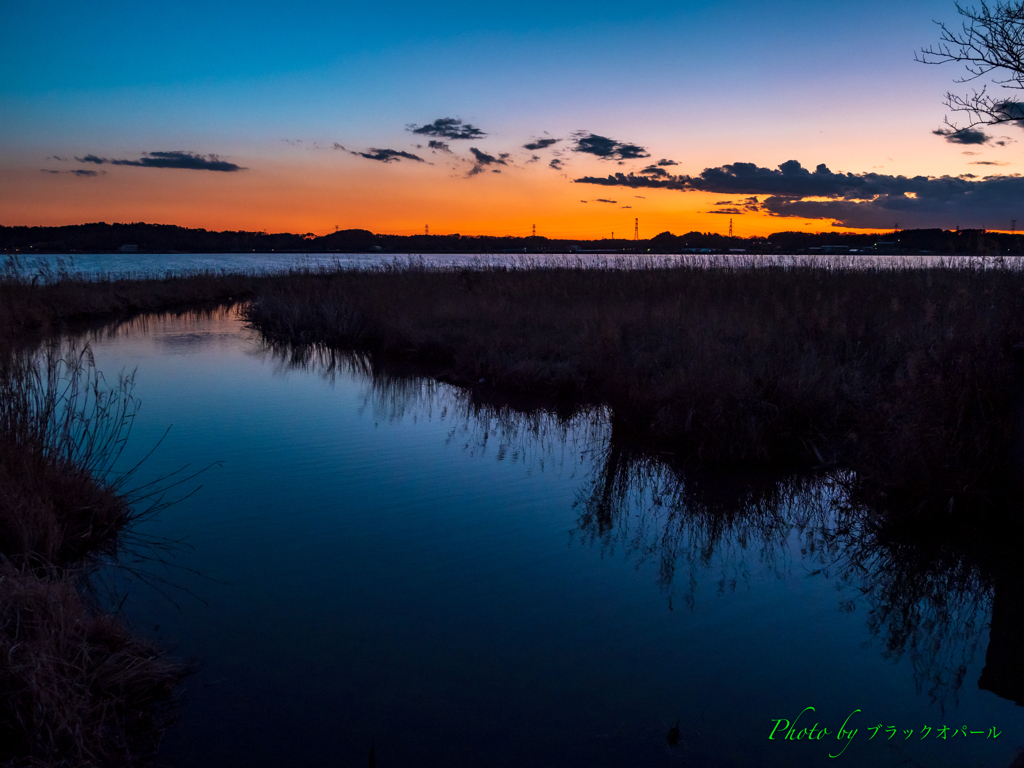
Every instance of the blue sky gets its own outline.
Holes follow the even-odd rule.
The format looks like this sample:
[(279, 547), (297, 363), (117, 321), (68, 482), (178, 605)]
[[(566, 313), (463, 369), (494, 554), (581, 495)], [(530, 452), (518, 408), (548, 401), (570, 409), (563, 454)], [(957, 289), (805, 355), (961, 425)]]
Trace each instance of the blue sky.
[[(262, 228), (246, 210), (270, 211), (276, 189), (282, 212), (298, 197), (315, 202), (330, 189), (371, 228), (399, 230), (431, 215), (440, 230), (461, 220), (514, 229), (528, 200), (544, 199), (549, 222), (591, 222), (581, 210), (578, 178), (625, 170), (569, 150), (574, 132), (588, 132), (645, 147), (653, 158), (671, 158), (683, 175), (742, 161), (772, 169), (789, 160), (846, 172), (936, 176), (968, 174), (981, 157), (1002, 175), (1015, 172), (1017, 127), (1002, 127), (1003, 143), (965, 149), (930, 133), (943, 122), (942, 97), (960, 71), (914, 63), (913, 52), (939, 38), (933, 20), (957, 21), (952, 1), (819, 3), (794, 0), (767, 5), (759, 2), (618, 4), (530, 2), (505, 6), (405, 3), (84, 3), (18, 4), (5, 14), (6, 54), (0, 62), (0, 195), (20, 198), (0, 224), (34, 223), (85, 215), (111, 220), (162, 215), (187, 219), (168, 223)], [(452, 184), (471, 157), (466, 144), (432, 168), (437, 178), (345, 153), (378, 147), (423, 154), (407, 127), (455, 116), (488, 134), (482, 152), (511, 155), (503, 173), (504, 193), (493, 180)], [(209, 212), (210, 174), (106, 167), (103, 175), (70, 179), (52, 171), (83, 169), (72, 159), (89, 154), (120, 159), (169, 150), (227, 157), (246, 171), (234, 177), (240, 203)], [(697, 214), (710, 203), (695, 194), (656, 190), (645, 214), (678, 228), (717, 221)], [(543, 135), (561, 138), (565, 172), (542, 174), (521, 146)], [(326, 228), (328, 210), (295, 219), (273, 215), (274, 226)], [(384, 215), (394, 199), (409, 200), (413, 209), (399, 217)], [(347, 152), (313, 156), (310, 147), (343, 145)], [(205, 201), (191, 212), (172, 193)], [(751, 215), (759, 228), (789, 228)], [(430, 198), (432, 187), (447, 201), (440, 209)], [(477, 203), (485, 198), (496, 212), (487, 217)], [(143, 174), (151, 192), (139, 203)], [(502, 223), (502, 206), (516, 219)]]

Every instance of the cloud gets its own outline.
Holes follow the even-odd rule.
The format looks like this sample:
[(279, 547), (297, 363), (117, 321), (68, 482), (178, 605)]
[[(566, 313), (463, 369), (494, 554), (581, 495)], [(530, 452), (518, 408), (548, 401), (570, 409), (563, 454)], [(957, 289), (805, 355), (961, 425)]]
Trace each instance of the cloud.
[(409, 152), (390, 149), (384, 149), (370, 148), (369, 152), (365, 153), (352, 151), (350, 154), (386, 163), (395, 162), (405, 159), (421, 162), (426, 162), (421, 158)]
[(231, 172), (247, 170), (237, 165), (226, 161), (214, 154), (203, 156), (196, 153), (184, 151), (172, 151), (168, 152), (147, 152), (140, 160), (113, 159), (101, 158), (91, 153), (82, 158), (75, 157), (78, 162), (101, 164), (108, 163), (114, 165), (156, 168), (169, 168)]
[(635, 195), (634, 197), (638, 199), (645, 199), (647, 198), (643, 196)]
[(411, 124), (406, 128), (416, 134), (433, 136), (456, 140), (463, 140), (483, 138), (488, 134), (467, 123), (463, 124), (460, 118), (439, 118), (432, 123), (421, 126)]
[(632, 160), (650, 157), (645, 148), (634, 144), (626, 143), (584, 131), (573, 133), (576, 143), (572, 151), (593, 155), (602, 159)]
[(595, 202), (608, 203), (613, 204), (617, 204), (617, 201), (613, 200), (603, 199), (596, 199)]
[(348, 151), (342, 144), (335, 142), (333, 144), (333, 149), (335, 150)]
[(1008, 100), (995, 105), (995, 109), (1005, 120), (1015, 120), (1024, 121), (1024, 103)]
[(72, 174), (79, 177), (96, 177), (100, 175), (105, 175), (107, 171), (98, 171), (81, 169), (69, 170), (64, 170), (40, 169), (44, 172), (52, 174)]
[[(855, 228), (891, 228), (895, 220), (908, 228), (950, 228), (957, 225), (966, 228), (1004, 228), (1009, 220), (1023, 218), (1019, 200), (1024, 199), (1024, 176), (991, 176), (979, 181), (969, 174), (959, 177), (894, 176), (875, 173), (834, 173), (822, 164), (811, 172), (792, 159), (774, 169), (762, 168), (750, 163), (737, 163), (706, 169), (697, 176), (678, 175), (665, 179), (619, 173), (603, 177), (585, 177), (574, 181), (600, 185), (710, 192), (768, 196), (762, 202), (753, 196), (732, 211), (760, 211), (776, 216), (834, 220), (840, 226)], [(832, 198), (824, 200), (808, 200), (804, 198)]]
[(972, 161), (967, 164), (985, 165), (994, 166), (1006, 166), (1010, 164), (1006, 162), (990, 161)]
[(649, 176), (653, 178), (667, 178), (671, 176), (664, 168), (656, 165), (651, 165), (640, 170), (638, 173)]
[(623, 206), (621, 206), (621, 208), (626, 209), (631, 209), (632, 207), (633, 206), (625, 205)]
[(47, 161), (52, 160), (54, 160), (62, 162), (66, 162), (69, 158), (66, 158), (54, 155), (55, 156), (50, 156), (46, 158)]
[(662, 159), (657, 162), (657, 166), (674, 166), (679, 164), (675, 161), (667, 159)]
[(717, 210), (704, 211), (706, 212), (704, 213), (713, 214), (743, 215), (744, 211), (738, 208), (731, 207), (729, 208), (724, 208)]
[(543, 138), (534, 141), (523, 146), (527, 150), (535, 151), (544, 149), (562, 140), (561, 139)]
[(486, 166), (493, 165), (507, 165), (506, 160), (509, 156), (507, 153), (502, 153), (499, 157), (495, 157), (477, 149), (471, 146), (470, 151), (473, 155), (475, 159), (475, 163), (472, 169), (468, 172), (468, 176), (473, 176), (483, 171)]
[(948, 142), (965, 145), (977, 145), (984, 144), (990, 141), (990, 137), (982, 131), (976, 129), (968, 128), (957, 130), (939, 128), (933, 131), (932, 134), (944, 137)]
[(556, 170), (562, 170), (562, 165), (564, 161), (560, 159), (556, 158), (550, 161), (549, 166), (550, 167)]
[(428, 143), (428, 148), (432, 150), (439, 151), (449, 154), (453, 154), (448, 144), (445, 142), (437, 140), (430, 140)]

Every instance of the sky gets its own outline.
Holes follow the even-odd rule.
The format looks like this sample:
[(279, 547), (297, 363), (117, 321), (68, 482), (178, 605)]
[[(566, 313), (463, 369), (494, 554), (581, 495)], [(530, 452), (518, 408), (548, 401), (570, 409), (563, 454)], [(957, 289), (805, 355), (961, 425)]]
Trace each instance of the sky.
[(398, 234), (529, 235), (589, 239), (694, 231), (759, 235), (780, 231), (882, 231), (921, 227), (1010, 229), (1012, 219), (1024, 223), (1023, 130), (1017, 125), (990, 126), (976, 134), (943, 135), (946, 91), (968, 93), (959, 64), (928, 66), (914, 61), (915, 52), (940, 40), (936, 22), (960, 23), (952, 0), (721, 2), (519, 2), (514, 4), (374, 2), (127, 2), (14, 3), (4, 11), (5, 55), (0, 58), (0, 224), (31, 226), (140, 221), (212, 229), (326, 234), (340, 228)]

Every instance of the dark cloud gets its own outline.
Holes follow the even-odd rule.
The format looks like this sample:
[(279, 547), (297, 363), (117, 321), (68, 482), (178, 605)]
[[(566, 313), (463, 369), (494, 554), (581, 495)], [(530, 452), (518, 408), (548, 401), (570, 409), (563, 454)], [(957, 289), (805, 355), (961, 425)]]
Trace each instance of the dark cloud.
[(580, 131), (574, 134), (576, 143), (572, 151), (593, 155), (603, 159), (630, 160), (650, 157), (645, 148), (638, 145), (621, 142), (612, 139), (587, 132)]
[(430, 140), (428, 143), (428, 148), (432, 150), (439, 151), (449, 154), (453, 154), (448, 144), (445, 142), (437, 140)]
[(562, 170), (562, 166), (563, 160), (556, 158), (550, 161), (549, 166), (550, 167), (556, 170)]
[(344, 146), (339, 143), (335, 142), (333, 144), (333, 149), (335, 150), (348, 151)]
[(992, 166), (1005, 166), (1010, 164), (1006, 162), (990, 161), (972, 161), (967, 164), (985, 165)]
[(612, 204), (617, 204), (617, 201), (613, 200), (603, 199), (596, 199), (595, 202), (607, 203)]
[(633, 206), (626, 205), (625, 206), (621, 206), (621, 208), (626, 209), (631, 209), (632, 207)]
[(106, 171), (98, 171), (81, 169), (60, 171), (61, 170), (44, 169), (40, 169), (44, 172), (54, 174), (71, 174), (80, 177), (96, 177), (100, 175), (105, 175)]
[(667, 159), (662, 159), (657, 162), (657, 166), (674, 166), (679, 164), (675, 161)]
[(384, 149), (370, 148), (369, 152), (351, 152), (351, 154), (369, 159), (387, 163), (399, 161), (403, 159), (407, 159), (419, 162), (425, 162), (422, 158), (408, 152), (390, 149)]
[(968, 128), (957, 130), (939, 128), (931, 133), (944, 137), (948, 142), (965, 145), (977, 145), (984, 144), (990, 141), (990, 137), (982, 131), (976, 129)]
[(53, 155), (55, 156), (50, 156), (46, 158), (47, 161), (52, 160), (54, 160), (62, 162), (65, 162), (69, 159), (63, 157), (57, 156)]
[(507, 165), (506, 160), (509, 156), (507, 152), (495, 157), (473, 147), (469, 150), (473, 155), (475, 159), (475, 163), (472, 169), (471, 168), (467, 176), (473, 176), (483, 171), (486, 166), (493, 165)]
[(996, 110), (1005, 120), (1010, 120), (1023, 121), (1019, 125), (1024, 124), (1024, 103), (1008, 100), (994, 106)]
[(634, 197), (638, 199), (647, 199), (643, 196), (640, 196), (636, 195)]
[(638, 173), (649, 176), (653, 178), (669, 178), (670, 174), (662, 167), (656, 165), (652, 165), (642, 169)]
[(74, 158), (80, 162), (100, 164), (108, 163), (114, 165), (156, 168), (169, 168), (231, 172), (247, 170), (237, 165), (226, 161), (214, 154), (203, 156), (196, 153), (184, 151), (171, 151), (169, 152), (147, 152), (140, 160), (130, 160), (120, 159), (110, 160), (90, 154), (82, 158)]
[(705, 211), (705, 213), (714, 214), (743, 215), (744, 211), (738, 208), (731, 207), (729, 208), (724, 208), (716, 210)]
[[(855, 228), (890, 228), (895, 220), (908, 228), (962, 227), (969, 228), (1005, 228), (1007, 222), (1022, 215), (1019, 202), (1024, 196), (1024, 176), (997, 176), (975, 181), (973, 176), (913, 177), (885, 175), (876, 173), (834, 173), (821, 164), (812, 173), (795, 161), (789, 161), (774, 169), (762, 168), (750, 163), (737, 163), (706, 169), (697, 176), (676, 176), (665, 179), (656, 179), (641, 175), (617, 173), (606, 177), (585, 177), (575, 182), (638, 188), (652, 188), (768, 196), (763, 200), (752, 197), (732, 212), (758, 210), (775, 216), (832, 219), (841, 226)], [(832, 198), (827, 200), (805, 200), (809, 197)]]
[(720, 206), (731, 205), (735, 204), (730, 200), (724, 200), (722, 201), (718, 201), (713, 204), (716, 206)]
[(421, 126), (411, 124), (406, 128), (416, 134), (433, 136), (456, 140), (480, 139), (488, 134), (467, 123), (463, 124), (460, 118), (439, 118), (432, 123)]
[(523, 148), (533, 151), (542, 150), (562, 140), (560, 139), (546, 138), (542, 138), (527, 144)]

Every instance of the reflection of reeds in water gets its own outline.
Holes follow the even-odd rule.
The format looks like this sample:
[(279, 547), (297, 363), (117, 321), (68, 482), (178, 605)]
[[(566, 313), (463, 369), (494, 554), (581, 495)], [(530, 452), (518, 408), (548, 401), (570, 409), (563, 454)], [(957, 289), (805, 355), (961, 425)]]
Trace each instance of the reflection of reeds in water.
[(544, 467), (546, 462), (559, 466), (574, 465), (577, 453), (592, 449), (606, 440), (609, 427), (607, 409), (588, 407), (569, 409), (545, 408), (538, 405), (522, 410), (482, 389), (458, 387), (397, 368), (389, 362), (375, 362), (374, 355), (341, 351), (322, 345), (294, 345), (265, 341), (256, 354), (275, 360), (281, 371), (296, 369), (315, 373), (330, 381), (343, 377), (352, 377), (365, 387), (364, 406), (370, 408), (375, 418), (390, 422), (436, 418), (451, 424), (446, 443), (460, 445), (471, 454), (493, 450), (497, 459)]
[(980, 554), (1002, 530), (982, 529), (971, 522), (940, 520), (927, 529), (852, 503), (850, 493), (857, 479), (845, 471), (811, 476), (746, 476), (673, 467), (641, 451), (631, 451), (610, 445), (605, 448), (603, 465), (579, 492), (581, 537), (606, 549), (620, 548), (628, 558), (657, 561), (660, 584), (667, 590), (678, 584), (680, 567), (686, 572), (683, 599), (692, 608), (697, 586), (711, 579), (723, 592), (748, 577), (753, 567), (782, 575), (800, 558), (813, 575), (834, 578), (840, 587), (840, 609), (864, 615), (867, 630), (881, 641), (885, 658), (910, 660), (917, 685), (940, 703), (957, 696), (969, 664), (978, 651), (993, 595), (993, 573), (1005, 561)]
[(733, 589), (758, 569), (781, 576), (800, 563), (813, 575), (836, 580), (840, 609), (863, 615), (866, 629), (880, 641), (884, 657), (909, 660), (918, 686), (942, 704), (958, 695), (968, 664), (977, 652), (993, 599), (993, 576), (1006, 562), (991, 545), (1004, 529), (963, 516), (907, 517), (863, 504), (860, 480), (847, 469), (790, 476), (767, 472), (730, 472), (680, 465), (631, 437), (607, 409), (583, 409), (565, 414), (539, 408), (521, 411), (489, 398), (486, 389), (453, 387), (418, 375), (408, 376), (386, 362), (374, 362), (372, 355), (340, 352), (323, 346), (266, 343), (260, 353), (274, 358), (283, 369), (300, 368), (329, 377), (354, 376), (366, 385), (366, 400), (377, 418), (393, 420), (441, 417), (451, 420), (451, 434), (471, 450), (484, 450), (489, 443), (498, 443), (497, 460), (515, 453), (542, 467), (546, 460), (561, 466), (566, 458), (589, 453), (590, 475), (582, 478), (577, 498), (579, 540), (639, 562), (655, 562), (661, 587), (693, 606), (698, 585), (712, 581), (720, 592)]
[(115, 387), (108, 387), (95, 368), (90, 351), (54, 343), (38, 351), (0, 349), (0, 760), (19, 765), (132, 766), (151, 758), (169, 722), (172, 692), (187, 670), (166, 660), (159, 649), (130, 635), (120, 622), (98, 610), (89, 597), (88, 577), (99, 560), (116, 557), (133, 522), (163, 506), (162, 492), (155, 484), (125, 491), (134, 471), (114, 472), (135, 412), (131, 377), (121, 377)]

